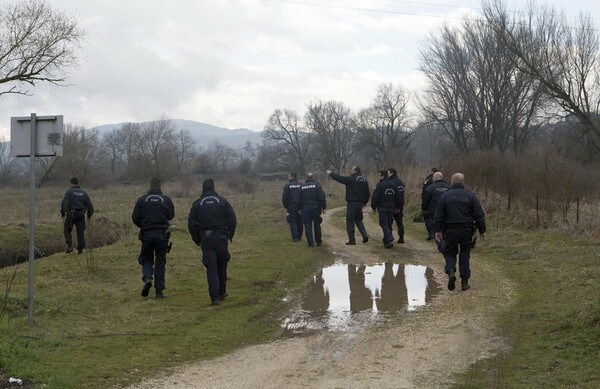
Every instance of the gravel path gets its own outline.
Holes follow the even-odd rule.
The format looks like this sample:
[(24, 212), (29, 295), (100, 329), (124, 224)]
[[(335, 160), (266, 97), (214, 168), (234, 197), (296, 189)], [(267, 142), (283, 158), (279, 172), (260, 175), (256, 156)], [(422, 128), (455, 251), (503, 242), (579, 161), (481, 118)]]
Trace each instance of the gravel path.
[[(477, 262), (478, 247), (473, 253), (471, 263), (472, 268), (471, 289), (465, 292), (460, 291), (460, 283), (455, 291), (442, 290), (428, 306), (362, 332), (322, 332), (308, 336), (280, 339), (265, 344), (247, 347), (217, 359), (181, 366), (167, 376), (153, 378), (130, 388), (378, 388), (442, 388), (452, 385), (454, 374), (465, 370), (478, 359), (487, 358), (507, 348), (493, 326), (495, 317), (513, 303), (513, 286), (501, 273), (499, 265)], [(383, 262), (371, 247), (380, 243), (382, 235), (380, 227), (371, 220), (365, 207), (365, 224), (372, 238), (367, 245), (345, 246), (346, 232), (331, 225), (330, 216), (334, 210), (325, 214), (323, 223), (324, 245), (349, 263), (371, 265)], [(447, 282), (443, 269), (443, 260), (432, 242), (407, 236), (405, 245), (395, 245), (393, 249), (411, 264), (428, 266), (433, 269), (436, 281), (445, 286)]]

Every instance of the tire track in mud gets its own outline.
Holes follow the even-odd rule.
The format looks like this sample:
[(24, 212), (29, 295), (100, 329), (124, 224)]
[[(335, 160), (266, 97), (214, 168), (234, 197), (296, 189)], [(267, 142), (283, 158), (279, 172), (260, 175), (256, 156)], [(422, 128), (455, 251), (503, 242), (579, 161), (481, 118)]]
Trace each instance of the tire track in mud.
[[(171, 388), (175, 386), (189, 388), (308, 388), (441, 388), (451, 386), (455, 374), (465, 370), (477, 360), (491, 356), (506, 349), (502, 339), (497, 337), (494, 326), (495, 318), (512, 304), (514, 287), (495, 264), (478, 261), (476, 250), (472, 257), (471, 289), (467, 292), (442, 290), (429, 305), (399, 316), (397, 320), (391, 320), (359, 332), (322, 332), (303, 337), (280, 339), (264, 344), (247, 347), (225, 356), (180, 367), (168, 375), (147, 380), (130, 388)], [(345, 246), (348, 237), (345, 231), (333, 225), (331, 215), (335, 212), (343, 212), (344, 207), (327, 211), (323, 218), (323, 244), (345, 263), (372, 265), (383, 262), (378, 252), (383, 252), (380, 227), (366, 213), (364, 221), (370, 236), (370, 243)], [(426, 242), (423, 238), (406, 235), (406, 244), (393, 246), (403, 261), (432, 268), (437, 282), (446, 286), (446, 277), (443, 271), (443, 260), (432, 242)]]

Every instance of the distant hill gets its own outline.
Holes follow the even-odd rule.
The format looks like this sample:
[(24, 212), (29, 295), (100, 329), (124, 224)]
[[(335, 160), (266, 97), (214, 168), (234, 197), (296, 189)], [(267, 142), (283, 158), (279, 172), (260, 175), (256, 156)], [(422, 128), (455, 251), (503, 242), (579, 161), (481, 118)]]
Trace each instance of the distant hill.
[[(236, 149), (243, 148), (248, 141), (252, 144), (262, 144), (261, 132), (252, 131), (246, 128), (230, 129), (215, 126), (205, 123), (180, 119), (172, 119), (171, 121), (178, 130), (184, 129), (188, 130), (195, 141), (197, 146), (204, 148), (213, 140), (217, 140), (232, 148)], [(95, 127), (90, 129), (98, 130), (100, 134), (107, 132), (115, 128), (120, 128), (124, 123), (119, 123), (115, 124), (108, 124)]]

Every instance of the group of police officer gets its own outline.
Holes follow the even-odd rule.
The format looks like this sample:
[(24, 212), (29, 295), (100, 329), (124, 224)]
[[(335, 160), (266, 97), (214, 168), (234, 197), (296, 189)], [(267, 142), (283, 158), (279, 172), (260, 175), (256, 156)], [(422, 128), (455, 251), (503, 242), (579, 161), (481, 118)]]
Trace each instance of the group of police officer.
[(293, 172), (288, 175), (289, 182), (283, 187), (282, 201), (283, 205), (287, 212), (287, 220), (290, 225), (292, 240), (294, 242), (299, 242), (303, 234), (303, 229), (309, 247), (321, 246), (322, 240), (321, 224), (322, 220), (321, 214), (325, 213), (327, 205), (326, 196), (320, 183), (316, 181), (313, 173), (308, 173), (304, 183), (300, 183), (296, 173)]
[[(483, 240), (486, 230), (485, 215), (478, 198), (464, 187), (464, 175), (460, 173), (453, 174), (450, 186), (446, 183), (441, 172), (433, 168), (423, 185), (422, 196), (422, 209), (429, 240), (435, 239), (445, 260), (445, 271), (448, 276), (448, 289), (455, 290), (457, 257), (462, 290), (469, 290), (470, 266), (470, 252), (474, 231), (478, 230)], [(232, 241), (237, 225), (235, 212), (227, 199), (217, 194), (213, 179), (207, 179), (202, 184), (202, 195), (192, 204), (188, 217), (188, 230), (194, 242), (202, 250), (202, 262), (206, 268), (209, 295), (212, 305), (219, 305), (227, 296), (227, 265), (231, 257), (228, 248), (228, 242)], [(353, 166), (348, 177), (326, 170), (327, 175), (345, 186), (346, 213), (347, 245), (356, 245), (355, 225), (366, 244), (370, 239), (363, 222), (362, 208), (371, 200), (371, 208), (378, 213), (379, 224), (383, 232), (383, 244), (386, 249), (393, 247), (392, 227), (394, 219), (398, 227), (398, 243), (404, 243), (403, 209), (404, 205), (404, 184), (394, 168), (378, 171), (379, 181), (371, 194), (368, 182), (361, 174), (360, 166)], [(172, 199), (162, 193), (160, 179), (151, 179), (149, 191), (137, 200), (132, 213), (132, 221), (140, 229), (139, 238), (142, 243), (138, 261), (142, 267), (142, 296), (147, 297), (154, 283), (156, 298), (164, 298), (166, 255), (170, 249), (168, 225), (175, 215)], [(322, 246), (321, 214), (325, 213), (327, 206), (326, 196), (320, 183), (315, 180), (313, 173), (308, 173), (304, 183), (300, 183), (296, 173), (289, 173), (288, 182), (283, 189), (282, 202), (287, 211), (287, 217), (293, 242), (300, 242), (304, 231), (308, 247)], [(89, 195), (79, 185), (78, 178), (71, 178), (72, 187), (66, 192), (61, 204), (61, 214), (64, 219), (64, 232), (68, 253), (73, 251), (71, 233), (73, 226), (77, 227), (78, 251), (80, 255), (85, 247), (85, 214), (89, 220), (94, 211)]]
[[(363, 222), (363, 207), (371, 200), (371, 208), (379, 211), (380, 223), (384, 232), (384, 245), (388, 248), (393, 246), (393, 239), (391, 232), (393, 221), (396, 220), (399, 234), (398, 243), (404, 243), (404, 227), (402, 221), (402, 216), (404, 201), (404, 185), (393, 168), (387, 170), (374, 190), (372, 198), (368, 181), (362, 176), (360, 167), (354, 165), (350, 170), (348, 177), (327, 170), (326, 174), (334, 180), (345, 185), (346, 215), (346, 226), (348, 237), (347, 245), (356, 245), (356, 227), (362, 237), (363, 243), (368, 243), (369, 237)], [(326, 197), (321, 184), (314, 180), (314, 173), (308, 173), (304, 183), (299, 183), (296, 172), (291, 172), (288, 177), (288, 182), (283, 186), (282, 203), (287, 212), (287, 221), (290, 225), (291, 236), (293, 242), (300, 242), (304, 228), (307, 242), (309, 247), (320, 246), (322, 242), (320, 214), (324, 213), (326, 208)]]
[[(232, 241), (236, 228), (236, 214), (227, 199), (217, 194), (213, 179), (206, 179), (202, 185), (202, 195), (192, 204), (188, 218), (188, 230), (194, 242), (202, 249), (202, 262), (206, 268), (209, 295), (212, 305), (217, 305), (228, 296), (227, 289), (227, 265), (231, 257), (228, 248), (228, 242)], [(161, 192), (161, 181), (154, 177), (150, 182), (150, 187), (147, 193), (137, 199), (132, 214), (132, 221), (140, 229), (139, 238), (142, 244), (138, 260), (142, 268), (143, 287), (141, 293), (142, 297), (147, 297), (154, 282), (155, 298), (164, 298), (166, 257), (171, 248), (169, 226), (169, 222), (176, 216), (172, 200)], [(74, 224), (77, 228), (78, 251), (80, 255), (85, 245), (85, 213), (90, 218), (94, 210), (87, 193), (79, 187), (77, 177), (71, 180), (73, 186), (68, 190), (61, 204), (61, 215), (65, 218), (64, 229), (68, 253), (72, 252), (71, 230)]]
[[(202, 262), (206, 269), (209, 296), (212, 305), (217, 305), (228, 296), (227, 289), (227, 269), (228, 263), (231, 258), (228, 248), (228, 243), (233, 239), (237, 224), (235, 212), (227, 199), (217, 194), (213, 179), (208, 179), (202, 182), (202, 194), (192, 205), (188, 217), (188, 230), (194, 243), (200, 247), (202, 252)], [(142, 267), (144, 285), (142, 291), (142, 296), (147, 297), (152, 286), (153, 266), (154, 271), (156, 298), (164, 297), (163, 291), (165, 287), (164, 278), (166, 258), (166, 254), (170, 249), (168, 228), (169, 222), (174, 216), (173, 204), (170, 198), (161, 193), (159, 179), (152, 179), (150, 185), (150, 190), (137, 200), (132, 216), (132, 220), (140, 229), (140, 239), (142, 243), (142, 249), (138, 259)]]
[[(457, 261), (461, 280), (461, 288), (464, 292), (469, 289), (470, 267), (470, 251), (472, 247), (474, 233), (478, 230), (482, 240), (485, 236), (486, 228), (484, 211), (477, 197), (464, 187), (464, 175), (460, 173), (453, 174), (450, 186), (445, 181), (442, 172), (432, 167), (423, 185), (421, 196), (423, 217), (428, 235), (426, 240), (435, 240), (444, 258), (449, 290), (455, 290)], [(369, 237), (363, 222), (362, 210), (371, 197), (371, 209), (378, 214), (379, 224), (383, 233), (383, 244), (386, 249), (392, 248), (394, 243), (393, 226), (394, 219), (398, 227), (398, 243), (404, 243), (404, 226), (402, 221), (403, 215), (405, 186), (394, 168), (378, 171), (379, 180), (371, 195), (369, 185), (358, 166), (352, 166), (349, 176), (342, 176), (327, 169), (326, 174), (334, 180), (345, 185), (346, 215), (346, 227), (349, 239), (345, 245), (356, 245), (355, 225), (361, 235), (364, 244), (368, 242)], [(282, 202), (287, 211), (287, 220), (290, 226), (293, 243), (301, 240), (303, 226), (306, 233), (308, 246), (321, 245), (320, 214), (325, 212), (326, 198), (320, 184), (314, 180), (313, 174), (309, 173), (304, 184), (300, 183), (296, 173), (290, 173), (288, 182), (283, 189)], [(314, 228), (315, 237), (311, 236)]]

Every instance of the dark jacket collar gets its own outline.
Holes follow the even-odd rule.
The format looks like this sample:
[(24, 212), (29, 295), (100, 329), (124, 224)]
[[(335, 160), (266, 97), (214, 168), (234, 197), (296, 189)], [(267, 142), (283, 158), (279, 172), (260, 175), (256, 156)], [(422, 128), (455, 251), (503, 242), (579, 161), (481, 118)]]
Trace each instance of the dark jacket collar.
[(463, 183), (456, 183), (451, 186), (451, 189), (465, 189), (465, 187)]

